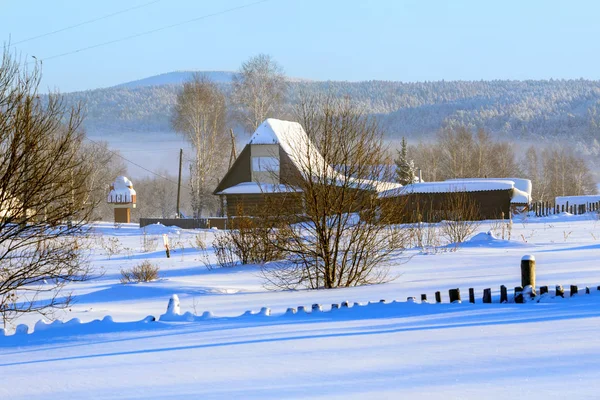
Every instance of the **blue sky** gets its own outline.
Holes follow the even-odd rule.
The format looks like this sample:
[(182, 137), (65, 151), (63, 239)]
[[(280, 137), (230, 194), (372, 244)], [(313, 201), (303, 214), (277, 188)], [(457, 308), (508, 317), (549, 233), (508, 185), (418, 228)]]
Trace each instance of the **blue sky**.
[[(243, 61), (254, 54), (267, 53), (274, 57), (290, 76), (321, 80), (396, 80), (403, 81), (446, 80), (578, 78), (600, 79), (600, 25), (597, 21), (600, 10), (600, 1), (511, 0), (500, 1), (474, 0), (270, 0), (263, 3), (133, 39), (44, 61), (43, 66), (43, 86), (64, 92), (109, 86), (175, 70), (236, 70)], [(90, 24), (13, 46), (25, 58), (32, 55), (42, 59), (251, 3), (257, 0), (161, 0), (149, 5)], [(15, 42), (150, 2), (150, 0), (110, 0), (94, 1), (72, 0), (0, 0), (0, 40)]]

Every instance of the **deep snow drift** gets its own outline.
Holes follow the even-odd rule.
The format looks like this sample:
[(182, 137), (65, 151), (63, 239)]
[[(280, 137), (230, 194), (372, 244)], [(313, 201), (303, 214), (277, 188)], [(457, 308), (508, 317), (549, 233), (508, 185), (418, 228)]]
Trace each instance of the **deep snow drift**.
[[(172, 399), (179, 398), (436, 398), (501, 398), (512, 397), (555, 398), (564, 396), (597, 397), (600, 344), (597, 332), (600, 321), (600, 266), (597, 261), (600, 248), (600, 223), (593, 215), (573, 216), (565, 214), (544, 218), (534, 218), (514, 223), (510, 239), (487, 233), (498, 225), (493, 222), (484, 223), (472, 239), (454, 251), (454, 245), (426, 252), (412, 248), (391, 269), (395, 279), (388, 284), (324, 291), (265, 291), (257, 265), (208, 270), (204, 263), (214, 263), (214, 254), (193, 248), (197, 239), (210, 244), (214, 231), (191, 231), (159, 226), (148, 227), (145, 232), (132, 224), (116, 228), (111, 224), (97, 224), (90, 259), (104, 273), (95, 280), (71, 286), (78, 303), (57, 315), (62, 321), (46, 323), (31, 315), (20, 320), (17, 334), (13, 325), (0, 340), (0, 368), (3, 378), (0, 396), (13, 399), (116, 398)], [(520, 258), (530, 253), (537, 259), (537, 285), (550, 285), (551, 293), (533, 304), (497, 304), (500, 284), (511, 289), (520, 284)], [(161, 279), (150, 284), (119, 284), (120, 269), (136, 265), (146, 259), (161, 267)], [(463, 304), (447, 304), (448, 289), (459, 287), (463, 294)], [(427, 294), (430, 301), (437, 290), (443, 293), (444, 304), (420, 304), (420, 294)], [(162, 245), (161, 234), (169, 234), (173, 256), (167, 260)], [(482, 289), (492, 288), (495, 304), (481, 304)], [(552, 298), (555, 284), (565, 285), (566, 298)], [(181, 305), (167, 313), (167, 303), (176, 294)], [(470, 286), (476, 290), (477, 304), (465, 302)], [(579, 285), (580, 293), (569, 299), (570, 284)], [(314, 303), (323, 305), (321, 309), (311, 309)], [(405, 301), (414, 295), (416, 302)], [(591, 294), (583, 294), (587, 285)]]

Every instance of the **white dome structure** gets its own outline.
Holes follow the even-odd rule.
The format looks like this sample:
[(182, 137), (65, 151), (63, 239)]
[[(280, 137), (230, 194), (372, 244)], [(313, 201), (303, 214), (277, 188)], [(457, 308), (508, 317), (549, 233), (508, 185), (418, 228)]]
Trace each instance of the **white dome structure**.
[(110, 187), (110, 191), (108, 195), (107, 201), (114, 209), (115, 223), (129, 223), (131, 218), (130, 213), (131, 208), (136, 208), (136, 192), (133, 188), (132, 182), (126, 176), (118, 176)]
[(127, 177), (123, 176), (118, 176), (115, 180), (111, 187), (108, 197), (108, 203), (118, 204), (131, 203), (136, 204), (136, 192), (133, 188), (133, 184)]

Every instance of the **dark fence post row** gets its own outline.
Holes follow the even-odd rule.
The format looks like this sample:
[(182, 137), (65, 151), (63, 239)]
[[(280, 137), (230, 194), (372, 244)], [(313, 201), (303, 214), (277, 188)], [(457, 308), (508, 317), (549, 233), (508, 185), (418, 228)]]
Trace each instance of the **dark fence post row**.
[[(513, 299), (515, 303), (525, 303), (525, 298), (534, 298), (536, 295), (535, 287), (531, 285), (519, 286), (514, 287), (514, 294)], [(448, 289), (448, 297), (450, 303), (461, 302), (460, 288)], [(483, 291), (482, 303), (487, 304), (492, 303), (492, 288), (485, 288)], [(500, 299), (499, 303), (508, 303), (508, 288), (504, 285), (500, 285)], [(556, 285), (555, 290), (555, 297), (564, 297), (565, 291), (562, 285)], [(569, 298), (579, 293), (578, 285), (570, 285)], [(475, 292), (474, 288), (469, 288), (469, 303), (475, 303)], [(539, 295), (549, 294), (549, 290), (548, 286), (541, 286), (539, 289)], [(435, 292), (436, 303), (442, 303), (441, 291)], [(427, 303), (427, 294), (421, 294), (421, 302)], [(585, 287), (585, 294), (590, 294), (590, 287)], [(415, 297), (408, 297), (413, 301), (415, 301)], [(600, 285), (597, 289), (600, 293)]]
[(558, 214), (562, 212), (567, 212), (574, 215), (578, 215), (583, 214), (589, 212), (596, 212), (600, 211), (600, 202), (588, 202), (585, 204), (570, 205), (568, 201), (564, 204), (560, 205), (552, 204), (548, 201), (544, 202), (539, 202), (534, 202), (531, 207), (536, 217), (540, 217)]
[[(534, 255), (526, 255), (521, 258), (521, 286), (514, 287), (514, 294), (513, 298), (515, 303), (523, 303), (532, 298), (536, 297), (536, 261)], [(450, 303), (461, 302), (460, 288), (455, 288), (448, 291), (449, 299)], [(500, 303), (508, 303), (508, 291), (506, 285), (500, 285)], [(492, 303), (492, 295), (491, 288), (486, 288), (483, 291), (482, 303)], [(565, 292), (562, 285), (555, 285), (555, 297), (564, 297)], [(569, 298), (579, 293), (577, 285), (570, 285)], [(469, 288), (469, 303), (475, 303), (475, 292), (473, 288)], [(548, 286), (540, 286), (539, 291), (540, 295), (544, 295), (549, 293)], [(437, 291), (435, 294), (436, 303), (442, 303), (441, 292)], [(427, 302), (427, 294), (421, 294), (421, 302)], [(584, 294), (590, 294), (590, 289), (586, 286)], [(596, 288), (600, 292), (600, 285)]]

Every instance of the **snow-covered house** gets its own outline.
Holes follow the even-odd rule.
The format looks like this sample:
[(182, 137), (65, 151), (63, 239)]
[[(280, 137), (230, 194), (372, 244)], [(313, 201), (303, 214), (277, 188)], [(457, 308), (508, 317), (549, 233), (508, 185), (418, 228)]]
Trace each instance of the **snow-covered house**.
[[(464, 195), (464, 201), (475, 205), (477, 212), (474, 218), (483, 219), (493, 219), (510, 216), (512, 199), (516, 192), (514, 180), (470, 179), (457, 179), (448, 181), (416, 183), (382, 192), (378, 195), (384, 206), (386, 202), (403, 202), (406, 212), (398, 217), (398, 222), (409, 222), (419, 220), (426, 222), (439, 220), (450, 212), (458, 211), (450, 209), (457, 206), (449, 196), (460, 194)], [(386, 206), (381, 208), (385, 212)]]
[[(269, 200), (278, 202), (278, 209), (284, 208), (291, 214), (301, 214), (303, 210), (302, 182), (309, 178), (311, 174), (328, 177), (328, 182), (344, 181), (342, 174), (326, 163), (318, 150), (299, 123), (274, 119), (267, 119), (260, 125), (213, 193), (223, 198), (226, 217), (244, 214), (250, 215), (258, 208), (265, 207)], [(401, 186), (397, 184), (350, 178), (356, 189), (374, 193)]]

